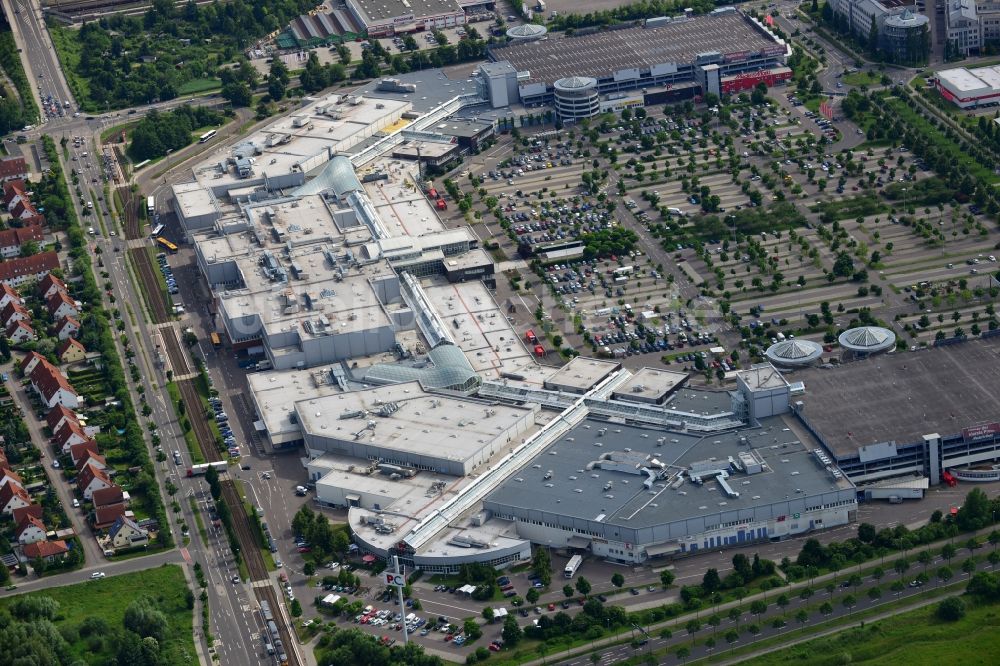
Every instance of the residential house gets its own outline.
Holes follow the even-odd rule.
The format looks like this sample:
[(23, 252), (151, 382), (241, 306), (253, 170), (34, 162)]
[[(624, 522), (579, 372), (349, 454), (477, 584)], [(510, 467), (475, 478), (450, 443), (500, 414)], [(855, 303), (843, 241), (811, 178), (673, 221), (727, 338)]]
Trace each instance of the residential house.
[(5, 259), (20, 256), (24, 243), (31, 242), (42, 244), (45, 240), (45, 228), (42, 224), (27, 223), (28, 219), (21, 219), (22, 226), (0, 230), (0, 256)]
[(16, 179), (24, 180), (28, 175), (28, 170), (25, 158), (19, 155), (14, 157), (7, 157), (0, 159), (0, 181), (4, 182)]
[(108, 536), (112, 547), (116, 550), (148, 544), (149, 535), (148, 531), (138, 526), (136, 522), (128, 517), (122, 516), (113, 524), (109, 531)]
[(23, 305), (23, 299), (18, 292), (11, 287), (4, 283), (0, 285), (0, 312), (11, 302), (14, 302)]
[(78, 415), (72, 410), (62, 405), (55, 405), (48, 413), (46, 417), (47, 424), (53, 435), (57, 434), (61, 428), (69, 422), (80, 423)]
[(60, 291), (64, 293), (69, 293), (68, 289), (63, 281), (51, 272), (41, 279), (37, 286), (37, 292), (42, 299), (47, 301), (56, 293)]
[(78, 341), (70, 337), (65, 339), (56, 349), (56, 356), (62, 364), (67, 364), (82, 361), (86, 358), (86, 348)]
[(79, 473), (85, 467), (93, 466), (94, 468), (102, 470), (106, 473), (109, 472), (106, 458), (98, 453), (86, 449), (81, 455), (80, 459), (74, 464)]
[(19, 525), (23, 521), (26, 516), (34, 516), (35, 518), (42, 519), (43, 515), (43, 507), (39, 504), (35, 503), (28, 506), (18, 508), (13, 510), (11, 516), (15, 525)]
[(47, 300), (47, 309), (55, 322), (65, 317), (77, 317), (80, 312), (80, 304), (69, 296), (66, 292), (58, 291)]
[(94, 528), (98, 530), (106, 529), (112, 526), (121, 518), (127, 517), (127, 511), (126, 506), (122, 503), (116, 503), (104, 506), (95, 507), (91, 515), (91, 521)]
[(27, 354), (22, 360), (20, 364), (20, 369), (23, 376), (30, 377), (30, 376), (39, 363), (47, 362), (44, 356), (36, 352), (32, 351)]
[(3, 183), (3, 202), (5, 207), (9, 211), (18, 203), (23, 200), (26, 201), (30, 200), (28, 193), (27, 187), (24, 181), (20, 179), (15, 179)]
[(9, 469), (4, 469), (0, 474), (0, 487), (2, 487), (9, 483), (13, 483), (20, 487), (23, 487), (23, 480), (17, 473)]
[(30, 561), (38, 559), (51, 563), (61, 559), (70, 551), (65, 540), (55, 540), (53, 541), (40, 541), (26, 545), (22, 550), (24, 557)]
[(46, 536), (47, 530), (43, 522), (39, 518), (27, 514), (17, 526), (15, 530), (15, 536), (18, 542), (23, 545), (45, 540)]
[[(58, 434), (53, 437), (53, 442), (57, 449), (64, 454), (70, 453), (73, 446), (93, 440), (78, 422), (70, 421), (65, 427), (61, 428)], [(77, 461), (74, 459), (74, 466)]]
[(128, 504), (128, 494), (119, 486), (114, 483), (111, 487), (95, 490), (92, 496), (92, 501), (95, 507), (103, 507), (118, 504), (125, 506)]
[(37, 218), (40, 214), (29, 199), (20, 199), (9, 211), (14, 219), (24, 221), (30, 219)]
[(65, 340), (73, 339), (79, 333), (81, 326), (80, 322), (72, 316), (68, 316), (59, 320), (55, 328), (55, 333), (58, 339)]
[(94, 491), (103, 488), (107, 488), (113, 485), (112, 481), (103, 469), (91, 464), (87, 464), (80, 471), (77, 478), (77, 485), (85, 500), (90, 500)]
[(5, 470), (11, 469), (9, 463), (7, 456), (1, 445), (0, 448), (0, 474)]
[(16, 321), (31, 321), (31, 313), (27, 308), (17, 301), (11, 300), (7, 304), (0, 312), (0, 327), (7, 329)]
[(6, 515), (10, 515), (15, 509), (29, 506), (32, 502), (30, 497), (26, 491), (19, 485), (14, 483), (8, 483), (0, 487), (0, 514)]
[(34, 330), (29, 323), (23, 320), (17, 320), (8, 327), (5, 332), (6, 336), (11, 343), (16, 344), (23, 344), (32, 341), (36, 339), (36, 335)]
[(69, 454), (74, 467), (78, 467), (78, 463), (82, 463), (87, 457), (87, 453), (99, 454), (99, 449), (97, 443), (90, 438), (85, 441), (76, 443), (71, 445), (69, 450)]
[(75, 410), (80, 404), (79, 396), (59, 369), (43, 358), (34, 368), (30, 375), (31, 385), (47, 407), (51, 408), (58, 403)]
[(0, 263), (0, 282), (15, 288), (27, 282), (40, 280), (49, 272), (60, 267), (58, 255), (55, 251), (50, 250), (26, 257), (13, 258)]

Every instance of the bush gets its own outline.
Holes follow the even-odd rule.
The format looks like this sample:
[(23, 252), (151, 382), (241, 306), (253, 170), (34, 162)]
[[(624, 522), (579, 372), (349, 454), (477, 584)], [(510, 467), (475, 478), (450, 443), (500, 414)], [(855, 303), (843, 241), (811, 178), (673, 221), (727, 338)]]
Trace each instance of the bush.
[(965, 604), (959, 597), (951, 597), (941, 601), (937, 606), (936, 615), (943, 620), (952, 622), (960, 620), (965, 616), (966, 608)]

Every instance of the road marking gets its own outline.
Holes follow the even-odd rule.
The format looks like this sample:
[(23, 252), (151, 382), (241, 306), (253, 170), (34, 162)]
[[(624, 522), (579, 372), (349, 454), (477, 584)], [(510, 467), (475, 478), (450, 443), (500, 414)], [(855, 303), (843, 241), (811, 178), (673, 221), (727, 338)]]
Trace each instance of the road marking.
[(192, 562), (192, 558), (187, 547), (182, 547), (180, 550), (182, 556), (185, 562), (189, 564)]

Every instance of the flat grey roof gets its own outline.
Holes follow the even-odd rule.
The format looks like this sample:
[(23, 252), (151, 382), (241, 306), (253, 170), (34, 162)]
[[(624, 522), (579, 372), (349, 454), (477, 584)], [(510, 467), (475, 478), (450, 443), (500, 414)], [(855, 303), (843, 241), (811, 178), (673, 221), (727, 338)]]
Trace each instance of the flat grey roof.
[(369, 19), (368, 25), (385, 19), (411, 15), (415, 18), (426, 17), (459, 12), (460, 8), (457, 0), (350, 0)]
[(911, 353), (883, 355), (832, 369), (813, 369), (797, 372), (796, 379), (805, 383), (805, 416), (838, 457), (853, 456), (859, 447), (893, 440), (900, 444), (920, 442), (924, 434), (939, 433), (943, 436), (957, 434), (964, 428), (984, 422), (1000, 421), (1000, 396), (996, 389), (996, 378), (1000, 368), (1000, 338), (991, 338)]
[(686, 21), (678, 21), (654, 28), (634, 28), (604, 31), (577, 37), (564, 37), (516, 44), (490, 51), (494, 60), (508, 60), (518, 71), (529, 71), (532, 80), (550, 83), (562, 78), (575, 75), (582, 76), (607, 77), (617, 71), (633, 68), (645, 68), (656, 64), (675, 63), (680, 66), (691, 64), (697, 54), (714, 51), (721, 53), (756, 52), (775, 44), (736, 11), (715, 16), (705, 16)]
[(703, 415), (713, 415), (732, 411), (732, 399), (729, 391), (719, 391), (700, 389), (682, 388), (671, 396), (665, 404), (669, 409)]
[(606, 377), (620, 368), (621, 364), (616, 361), (605, 360), (588, 357), (579, 356), (574, 358), (548, 378), (545, 383), (546, 387), (551, 386), (554, 390), (562, 387), (582, 393), (588, 391)]
[(614, 396), (625, 401), (638, 399), (653, 400), (657, 399), (676, 388), (688, 378), (688, 373), (645, 367), (634, 373), (633, 377), (614, 392)]
[[(526, 509), (543, 509), (574, 518), (594, 520), (603, 513), (602, 522), (629, 528), (643, 528), (711, 513), (744, 509), (793, 497), (805, 497), (848, 487), (848, 482), (834, 480), (810, 451), (814, 444), (801, 443), (780, 417), (762, 419), (762, 427), (700, 438), (656, 429), (649, 429), (590, 419), (584, 421), (517, 471), (489, 496), (488, 500)], [(674, 475), (657, 481), (652, 489), (660, 494), (654, 496), (643, 487), (643, 475), (586, 467), (602, 454), (623, 450), (627, 447), (634, 453), (649, 454), (668, 465), (686, 465), (711, 458), (726, 462), (728, 457), (753, 449), (769, 468), (757, 475), (732, 474), (727, 483), (741, 495), (733, 499), (723, 493), (714, 480), (708, 480), (700, 487), (688, 480), (675, 490), (667, 487)], [(543, 476), (551, 469), (552, 477), (546, 481)]]

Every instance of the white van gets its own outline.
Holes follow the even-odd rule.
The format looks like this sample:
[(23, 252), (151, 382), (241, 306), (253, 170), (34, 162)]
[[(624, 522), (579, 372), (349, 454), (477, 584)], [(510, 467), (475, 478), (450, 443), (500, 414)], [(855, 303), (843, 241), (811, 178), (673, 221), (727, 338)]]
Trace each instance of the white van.
[(678, 208), (674, 207), (668, 207), (668, 212), (672, 215), (680, 216), (684, 216), (685, 215), (683, 211)]

